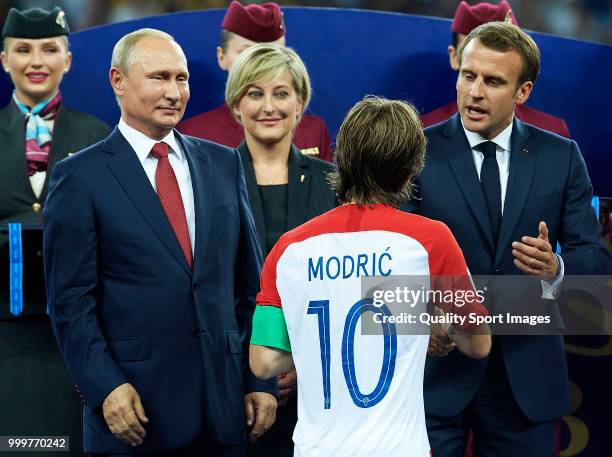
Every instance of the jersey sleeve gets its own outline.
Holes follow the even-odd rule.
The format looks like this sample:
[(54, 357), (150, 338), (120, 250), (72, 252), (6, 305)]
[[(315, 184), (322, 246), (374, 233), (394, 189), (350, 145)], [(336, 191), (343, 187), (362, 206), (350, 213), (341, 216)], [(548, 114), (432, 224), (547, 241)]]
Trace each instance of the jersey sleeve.
[(265, 260), (260, 279), (260, 291), (257, 296), (256, 300), (257, 304), (253, 318), (251, 340), (251, 344), (276, 348), (289, 352), (291, 352), (291, 347), (281, 302), (276, 285), (276, 269), (278, 258), (278, 243)]
[[(450, 312), (462, 316), (477, 315), (484, 316), (489, 313), (483, 304), (484, 300), (483, 292), (476, 289), (462, 252), (456, 240), (447, 226), (440, 222), (439, 241), (436, 246), (434, 266), (432, 265), (433, 282), (435, 290), (441, 292), (434, 304), (448, 313)], [(454, 325), (457, 330), (471, 332), (476, 325), (468, 319), (463, 325), (459, 324)]]

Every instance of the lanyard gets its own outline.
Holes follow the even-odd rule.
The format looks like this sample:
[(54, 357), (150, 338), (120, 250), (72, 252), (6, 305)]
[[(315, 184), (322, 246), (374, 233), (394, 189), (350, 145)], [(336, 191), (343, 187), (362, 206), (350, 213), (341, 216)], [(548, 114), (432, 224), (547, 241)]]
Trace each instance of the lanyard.
[(9, 232), (10, 286), (10, 313), (16, 316), (20, 315), (23, 311), (23, 266), (22, 243), (21, 223), (8, 223)]

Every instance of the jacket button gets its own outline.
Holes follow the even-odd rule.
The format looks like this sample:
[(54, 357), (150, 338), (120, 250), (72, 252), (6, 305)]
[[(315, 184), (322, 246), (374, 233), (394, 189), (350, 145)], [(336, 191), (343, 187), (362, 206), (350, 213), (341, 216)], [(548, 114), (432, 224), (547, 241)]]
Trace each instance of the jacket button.
[(199, 328), (193, 328), (192, 331), (193, 336), (199, 338), (201, 334), (201, 332)]
[(503, 275), (503, 272), (501, 270), (497, 269), (495, 271), (495, 275)]
[(199, 282), (198, 284), (197, 282), (193, 284), (193, 289), (194, 291), (198, 291), (199, 289)]
[(39, 212), (42, 210), (42, 205), (39, 203), (37, 202), (32, 205), (32, 207), (33, 211), (38, 213)]

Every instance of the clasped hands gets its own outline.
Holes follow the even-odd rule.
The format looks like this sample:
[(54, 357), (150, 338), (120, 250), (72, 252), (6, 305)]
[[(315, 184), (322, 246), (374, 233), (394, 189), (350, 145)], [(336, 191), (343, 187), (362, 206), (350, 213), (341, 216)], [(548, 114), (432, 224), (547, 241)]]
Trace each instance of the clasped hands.
[[(512, 251), (515, 266), (527, 274), (538, 276), (545, 280), (549, 281), (557, 276), (558, 268), (558, 258), (554, 253), (548, 238), (548, 229), (545, 221), (540, 221), (538, 228), (538, 237), (523, 236), (520, 242), (516, 241), (512, 243)], [(429, 356), (443, 357), (449, 354), (456, 346), (452, 339), (439, 324), (433, 324), (427, 352)]]
[[(129, 445), (134, 446), (141, 445), (146, 435), (145, 425), (150, 421), (146, 416), (138, 392), (130, 383), (124, 383), (113, 390), (105, 399), (102, 406), (103, 416), (111, 432), (119, 439)], [(276, 416), (277, 400), (273, 395), (263, 392), (254, 392), (245, 395), (245, 409), (247, 426), (251, 427), (249, 437), (253, 442), (263, 435), (274, 423)]]

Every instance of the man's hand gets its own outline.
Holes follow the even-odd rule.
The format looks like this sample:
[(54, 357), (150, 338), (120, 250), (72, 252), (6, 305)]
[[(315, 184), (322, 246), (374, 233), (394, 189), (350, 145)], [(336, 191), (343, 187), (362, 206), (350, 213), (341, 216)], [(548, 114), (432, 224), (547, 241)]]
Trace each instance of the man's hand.
[(436, 333), (436, 334), (432, 331), (429, 342), (427, 351), (428, 355), (436, 357), (443, 357), (448, 355), (456, 346), (454, 342), (446, 333), (442, 332)]
[(128, 383), (124, 383), (113, 390), (105, 399), (102, 406), (104, 418), (111, 432), (122, 441), (133, 446), (141, 444), (146, 434), (143, 424), (150, 422), (145, 414), (139, 395), (133, 386)]
[(552, 247), (548, 239), (548, 230), (545, 222), (541, 221), (538, 228), (539, 234), (537, 238), (526, 236), (522, 237), (522, 242), (513, 242), (512, 245), (514, 258), (514, 264), (521, 270), (526, 273), (538, 276), (545, 280), (549, 280), (557, 276), (558, 264), (557, 256), (553, 252)]
[[(427, 347), (427, 354), (433, 357), (445, 357), (457, 346), (451, 337), (446, 332), (442, 325), (437, 322), (431, 325), (431, 333), (429, 336), (429, 344)], [(441, 317), (447, 314), (437, 306), (433, 306), (433, 315), (437, 317)]]
[[(439, 323), (432, 324), (430, 337), (427, 351), (428, 355), (436, 357), (443, 357), (448, 355), (456, 346), (456, 344)], [(434, 307), (433, 312), (435, 316), (444, 316), (446, 313), (437, 307)]]
[(290, 397), (296, 392), (297, 388), (297, 374), (295, 370), (293, 370), (286, 373), (282, 373), (277, 377), (279, 388), (279, 392), (280, 398), (278, 404), (284, 406), (287, 402)]
[(253, 392), (245, 395), (245, 406), (247, 426), (252, 428), (248, 437), (253, 442), (262, 436), (273, 424), (276, 418), (277, 401), (274, 395), (264, 392)]

